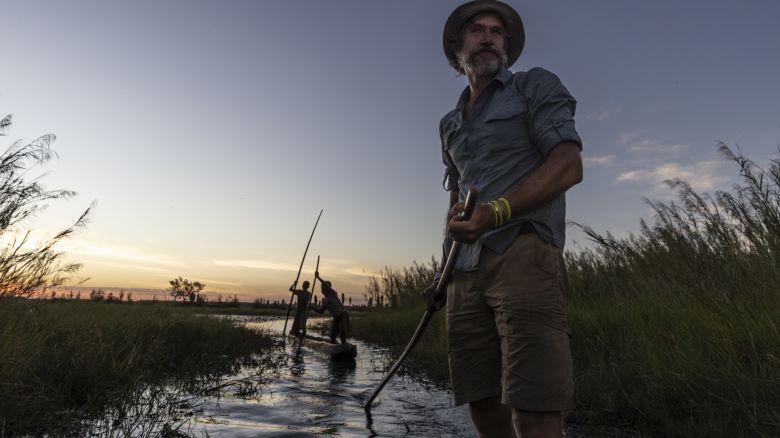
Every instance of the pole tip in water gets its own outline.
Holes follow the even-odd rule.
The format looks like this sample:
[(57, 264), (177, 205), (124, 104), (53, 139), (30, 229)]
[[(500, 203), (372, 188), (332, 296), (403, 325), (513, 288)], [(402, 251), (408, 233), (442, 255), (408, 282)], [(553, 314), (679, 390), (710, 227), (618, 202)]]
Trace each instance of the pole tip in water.
[(370, 412), (371, 408), (374, 407), (378, 406), (380, 404), (380, 400), (377, 396), (371, 403), (363, 402), (363, 407), (366, 412)]

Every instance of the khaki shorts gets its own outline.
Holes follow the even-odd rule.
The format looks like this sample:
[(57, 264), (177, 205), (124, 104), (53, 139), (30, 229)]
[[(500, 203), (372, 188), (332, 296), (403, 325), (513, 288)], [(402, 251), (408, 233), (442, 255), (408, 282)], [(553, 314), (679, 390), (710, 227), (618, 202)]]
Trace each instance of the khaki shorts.
[(450, 371), (456, 405), (480, 400), (488, 397), (501, 396), (503, 404), (519, 409), (533, 411), (561, 411), (573, 408), (573, 377), (568, 325), (566, 320), (564, 272), (561, 250), (540, 240), (535, 233), (520, 234), (503, 255), (483, 248), (477, 272), (457, 272), (448, 286), (447, 306), (448, 352)]

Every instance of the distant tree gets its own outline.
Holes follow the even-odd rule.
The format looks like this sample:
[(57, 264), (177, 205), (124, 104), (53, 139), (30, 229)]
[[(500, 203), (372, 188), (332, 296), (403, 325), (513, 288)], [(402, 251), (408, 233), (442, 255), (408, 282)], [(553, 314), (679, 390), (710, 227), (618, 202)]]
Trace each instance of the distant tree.
[(130, 303), (133, 301), (132, 298), (133, 293), (132, 292), (128, 292), (126, 295), (126, 300), (129, 304)]
[(166, 289), (174, 300), (175, 301), (180, 298), (184, 301), (187, 300), (191, 302), (198, 300), (200, 293), (205, 287), (205, 285), (197, 281), (193, 282), (180, 276), (178, 278), (169, 281), (170, 287)]
[(349, 297), (349, 306), (352, 306), (352, 297)]
[[(51, 237), (39, 242), (31, 242), (31, 230), (25, 229), (30, 219), (44, 209), (42, 203), (58, 199), (69, 199), (75, 196), (75, 192), (64, 190), (48, 190), (41, 185), (39, 178), (35, 178), (30, 181), (26, 179), (28, 172), (34, 164), (42, 164), (57, 156), (49, 147), (56, 137), (50, 133), (26, 144), (20, 140), (13, 143), (0, 156), (0, 239), (3, 243), (0, 247), (0, 296), (16, 296), (29, 297), (39, 291), (44, 292), (48, 289), (61, 285), (69, 280), (69, 276), (79, 270), (82, 265), (73, 263), (61, 264), (62, 252), (54, 250), (58, 243), (86, 225), (89, 214), (93, 206), (88, 207), (77, 220), (69, 227)], [(9, 115), (0, 120), (0, 136), (4, 136), (12, 123), (12, 116)]]

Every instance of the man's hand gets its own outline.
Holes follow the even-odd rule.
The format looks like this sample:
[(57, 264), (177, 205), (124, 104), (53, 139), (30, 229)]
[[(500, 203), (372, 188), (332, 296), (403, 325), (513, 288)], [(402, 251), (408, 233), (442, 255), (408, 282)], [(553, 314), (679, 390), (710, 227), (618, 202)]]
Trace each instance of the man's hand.
[(470, 220), (466, 221), (462, 219), (461, 215), (465, 205), (462, 201), (453, 205), (448, 214), (448, 233), (455, 241), (463, 243), (474, 243), (487, 231), (491, 229), (495, 223), (495, 215), (492, 208), (487, 204), (476, 204)]
[(434, 301), (435, 290), (436, 292), (436, 284), (434, 283), (427, 288), (422, 294), (425, 305), (426, 310), (433, 312), (440, 310), (446, 303), (446, 293), (442, 293), (438, 301)]
[(297, 282), (295, 282), (290, 286), (289, 290), (290, 292), (294, 292), (296, 285), (297, 287)]

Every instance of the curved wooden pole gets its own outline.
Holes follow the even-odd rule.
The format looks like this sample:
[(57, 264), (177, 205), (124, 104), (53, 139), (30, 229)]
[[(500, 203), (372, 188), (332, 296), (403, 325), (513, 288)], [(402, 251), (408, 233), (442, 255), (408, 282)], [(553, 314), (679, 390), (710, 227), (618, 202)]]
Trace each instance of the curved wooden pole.
[[(296, 278), (291, 288), (292, 290), (296, 287), (301, 274), (302, 268), (304, 262), (312, 239), (323, 211), (322, 209), (321, 209), (312, 231), (302, 258)], [(288, 307), (287, 314), (283, 330), (282, 336), (286, 336), (286, 329), (292, 305), (293, 299), (295, 294), (292, 293)]]
[[(400, 356), (387, 374), (383, 379), (364, 405), (365, 412), (369, 412), (371, 404), (391, 378), (400, 367), (407, 356), (412, 350), (425, 330), (435, 311), (426, 310), (413, 336)], [(461, 246), (460, 242), (454, 242), (451, 247), (445, 264), (435, 290), (434, 298), (435, 303), (441, 295), (446, 292), (446, 286), (449, 280)], [(478, 193), (475, 188), (471, 188), (466, 196), (465, 206), (462, 216), (464, 220), (469, 220), (474, 210)]]
[[(296, 355), (299, 354), (301, 347), (303, 338), (306, 334), (306, 327), (308, 319), (312, 297), (314, 296), (315, 291), (315, 287), (317, 280), (316, 274), (312, 282), (311, 292), (308, 300), (307, 305), (306, 315), (304, 319), (302, 335), (300, 338)], [(320, 256), (318, 255), (316, 264), (315, 273), (318, 271), (320, 259)]]

